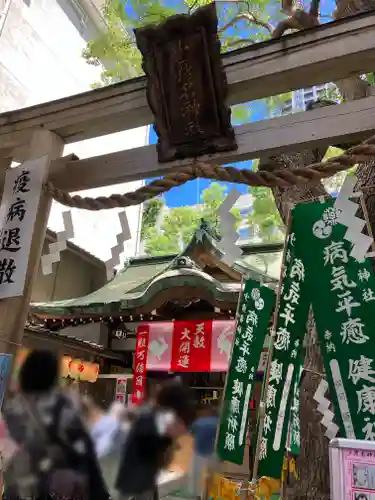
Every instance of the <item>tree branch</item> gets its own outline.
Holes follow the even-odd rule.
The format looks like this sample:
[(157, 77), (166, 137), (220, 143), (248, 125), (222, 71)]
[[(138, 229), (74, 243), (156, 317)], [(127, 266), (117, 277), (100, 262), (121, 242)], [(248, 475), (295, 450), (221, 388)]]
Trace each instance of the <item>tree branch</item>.
[[(350, 0), (345, 0), (339, 3), (339, 4), (334, 11), (333, 14), (334, 19), (340, 19), (341, 17), (345, 17), (344, 15), (346, 10), (349, 6), (351, 2)], [(352, 13), (357, 13), (361, 11), (362, 10), (359, 10), (355, 9), (355, 12)]]
[(311, 5), (310, 12), (308, 13), (303, 10), (299, 9), (295, 10), (290, 15), (286, 20), (280, 22), (276, 27), (272, 34), (272, 38), (276, 39), (281, 38), (285, 31), (290, 30), (294, 30), (301, 31), (307, 29), (316, 27), (320, 25), (318, 10), (319, 0), (312, 0)]
[(254, 14), (250, 12), (243, 12), (238, 14), (232, 19), (218, 30), (220, 34), (225, 31), (239, 22), (239, 21), (244, 20), (251, 24), (259, 26), (265, 28), (271, 35), (273, 32), (273, 26), (269, 23), (260, 19)]
[(198, 0), (195, 0), (191, 6), (189, 8), (188, 13), (191, 14), (191, 13), (199, 4)]
[(238, 46), (239, 45), (246, 44), (251, 45), (257, 43), (255, 40), (248, 38), (242, 38), (235, 40), (231, 41), (227, 41), (226, 40), (225, 45), (230, 48), (234, 48)]
[(321, 0), (311, 0), (310, 8), (309, 12), (309, 16), (313, 18), (316, 18), (318, 21), (319, 22), (320, 1)]
[(279, 23), (275, 28), (269, 23), (260, 19), (253, 12), (243, 12), (236, 15), (227, 23), (218, 30), (219, 33), (222, 33), (242, 20), (249, 22), (251, 24), (259, 26), (267, 30), (273, 39), (281, 38), (285, 31), (290, 29), (295, 30), (302, 30), (318, 26), (320, 24), (319, 19), (319, 10), (320, 0), (311, 0), (310, 9), (308, 13), (300, 9), (294, 9), (293, 4), (293, 0), (284, 0), (282, 10), (289, 15), (289, 18)]

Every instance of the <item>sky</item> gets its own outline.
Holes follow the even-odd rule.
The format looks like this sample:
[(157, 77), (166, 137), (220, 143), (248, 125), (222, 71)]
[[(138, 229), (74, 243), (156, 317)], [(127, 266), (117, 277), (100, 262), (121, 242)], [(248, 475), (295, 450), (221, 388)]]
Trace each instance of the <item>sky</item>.
[[(199, 204), (202, 191), (208, 187), (212, 181), (208, 179), (198, 179), (193, 181), (188, 182), (182, 186), (169, 190), (164, 196), (165, 201), (167, 206), (173, 208), (181, 206)], [(251, 121), (256, 121), (266, 118), (266, 106), (261, 100), (251, 104), (252, 114)], [(242, 184), (220, 183), (227, 187), (228, 191), (234, 187), (242, 194), (248, 192), (248, 187)], [(252, 165), (252, 161), (235, 162), (235, 166), (238, 168), (250, 169)], [(157, 140), (156, 133), (151, 125), (149, 133), (149, 144), (156, 144)], [(152, 179), (147, 179), (147, 183), (152, 181)]]
[[(198, 179), (189, 182), (177, 189), (173, 189), (166, 193), (164, 198), (167, 206), (172, 208), (176, 207), (196, 204), (200, 202), (201, 195), (203, 190), (208, 187), (211, 181), (207, 179)], [(251, 110), (250, 122), (253, 122), (268, 118), (268, 108), (264, 101), (256, 101), (247, 104)], [(335, 0), (323, 0), (321, 3), (321, 13), (326, 16), (332, 13), (335, 7)], [(254, 33), (254, 28), (250, 27), (246, 24), (237, 25), (236, 34), (242, 37), (247, 37)], [(236, 185), (229, 183), (222, 183), (229, 190), (234, 187), (241, 193), (247, 193), (248, 187), (242, 184)], [(252, 169), (252, 161), (246, 161), (234, 164), (237, 168)], [(181, 3), (179, 0), (166, 0), (165, 4), (174, 8), (177, 12)], [(149, 131), (149, 144), (156, 144), (157, 138), (152, 125)], [(320, 22), (329, 22), (329, 17), (323, 17)], [(234, 35), (233, 30), (227, 30), (228, 35)], [(275, 7), (275, 2), (270, 2), (273, 11)], [(231, 122), (235, 126), (241, 123)], [(147, 179), (147, 184), (154, 179)], [(298, 2), (303, 5), (306, 2)], [(220, 24), (220, 14), (219, 16), (219, 26)]]

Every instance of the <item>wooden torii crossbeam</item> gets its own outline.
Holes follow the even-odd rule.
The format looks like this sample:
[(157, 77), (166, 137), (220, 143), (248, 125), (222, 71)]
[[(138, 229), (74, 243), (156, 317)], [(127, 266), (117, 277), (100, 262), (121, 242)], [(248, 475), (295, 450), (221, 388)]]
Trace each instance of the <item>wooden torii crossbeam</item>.
[[(23, 161), (47, 155), (49, 168), (45, 181), (52, 180), (56, 187), (68, 190), (80, 190), (158, 175), (177, 167), (176, 163), (158, 165), (154, 145), (84, 160), (75, 160), (71, 157), (60, 159), (65, 144), (149, 124), (153, 119), (146, 103), (145, 79), (139, 78), (134, 80), (37, 106), (0, 115), (0, 171), (3, 177), (12, 160)], [(281, 39), (262, 43), (222, 56), (230, 89), (230, 104), (236, 104), (281, 93), (306, 86), (348, 77), (356, 73), (372, 71), (375, 66), (375, 13), (368, 13), (288, 36)], [(375, 131), (375, 96), (363, 100), (251, 124), (236, 128), (236, 137), (239, 147), (238, 151), (201, 159), (212, 163), (222, 164), (323, 143), (327, 145), (333, 142), (361, 140)], [(34, 229), (23, 296), (2, 300), (0, 304), (0, 351), (11, 352), (20, 345), (33, 283), (38, 268), (52, 197), (46, 189), (40, 200), (37, 220)]]
[[(222, 56), (229, 86), (229, 105), (238, 104), (309, 86), (328, 82), (347, 77), (357, 73), (373, 72), (375, 60), (374, 36), (375, 32), (375, 12), (370, 12), (323, 25), (318, 28), (288, 35), (279, 40), (272, 40), (255, 44), (249, 47), (231, 52)], [(27, 143), (28, 134), (39, 127), (54, 132), (62, 138), (65, 143), (71, 143), (150, 124), (154, 120), (146, 99), (146, 79), (141, 77), (106, 87), (31, 107), (0, 114), (0, 149)]]
[[(375, 95), (368, 98), (290, 115), (234, 127), (238, 146), (236, 151), (200, 157), (200, 161), (213, 165), (223, 165), (267, 156), (285, 151), (294, 151), (302, 148), (333, 145), (348, 142), (359, 142), (375, 133)], [(57, 188), (67, 191), (76, 191), (164, 175), (174, 170), (193, 165), (194, 161), (187, 159), (164, 164), (158, 163), (155, 145), (150, 145), (81, 160), (59, 161), (51, 166), (50, 180)]]

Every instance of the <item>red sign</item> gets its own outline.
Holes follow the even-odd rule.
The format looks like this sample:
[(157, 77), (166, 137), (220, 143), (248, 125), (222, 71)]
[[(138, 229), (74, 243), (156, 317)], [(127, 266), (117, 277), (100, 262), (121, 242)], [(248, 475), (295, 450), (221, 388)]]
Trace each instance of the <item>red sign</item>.
[(146, 371), (148, 347), (150, 326), (147, 324), (138, 326), (136, 349), (134, 363), (133, 379), (132, 404), (138, 404), (144, 401), (146, 385)]
[[(216, 372), (225, 372), (228, 368), (229, 361), (235, 328), (235, 320), (224, 320), (204, 321), (181, 321), (138, 323), (136, 327), (136, 331), (148, 329), (147, 350), (147, 360), (146, 367), (147, 371), (160, 371), (187, 372), (197, 370), (196, 360), (200, 366), (197, 371)], [(264, 373), (267, 360), (269, 338), (266, 337), (257, 372)], [(200, 349), (194, 347), (194, 333), (197, 329), (197, 325), (204, 325), (203, 330), (205, 349), (203, 349), (203, 342), (200, 338)], [(209, 369), (204, 359), (190, 360), (191, 356), (198, 355), (207, 356), (207, 349), (210, 349)], [(189, 330), (190, 346), (181, 343), (189, 339), (181, 340), (182, 331), (186, 328)], [(180, 349), (185, 350), (190, 349), (190, 358), (180, 358)], [(181, 356), (188, 353), (181, 352)], [(201, 328), (203, 328), (199, 326), (197, 334)]]
[(186, 372), (209, 372), (211, 368), (211, 352), (212, 330), (212, 321), (175, 321), (174, 324), (172, 350), (171, 371)]

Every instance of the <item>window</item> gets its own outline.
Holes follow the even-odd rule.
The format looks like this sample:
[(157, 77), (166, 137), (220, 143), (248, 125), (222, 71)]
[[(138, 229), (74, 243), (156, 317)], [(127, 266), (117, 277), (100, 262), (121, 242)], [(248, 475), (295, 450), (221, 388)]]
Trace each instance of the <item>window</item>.
[(87, 23), (88, 17), (88, 16), (77, 0), (69, 0), (69, 2), (74, 12), (77, 16), (80, 24), (83, 27), (85, 27)]
[(286, 101), (282, 109), (282, 114), (289, 114), (292, 110), (292, 100), (287, 100), (289, 101)]
[(255, 230), (253, 226), (250, 226), (246, 229), (248, 229), (248, 237), (251, 238), (255, 237)]
[(314, 102), (315, 101), (314, 97), (310, 97), (310, 98), (305, 99), (305, 106), (306, 106)]
[(249, 234), (248, 227), (241, 227), (243, 228), (239, 228), (238, 233), (241, 239), (242, 238), (248, 238), (249, 236)]
[(294, 104), (293, 108), (296, 109), (304, 109), (304, 97), (303, 90), (297, 90), (299, 91), (295, 91), (293, 96)]
[(240, 215), (243, 217), (249, 214), (251, 210), (251, 207), (243, 207), (245, 208), (240, 208)]

